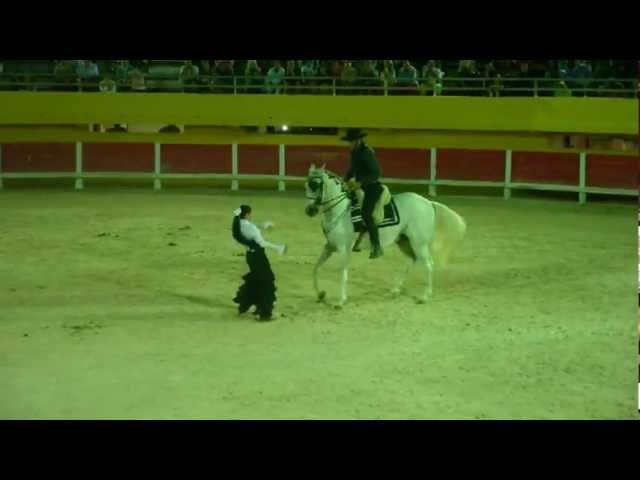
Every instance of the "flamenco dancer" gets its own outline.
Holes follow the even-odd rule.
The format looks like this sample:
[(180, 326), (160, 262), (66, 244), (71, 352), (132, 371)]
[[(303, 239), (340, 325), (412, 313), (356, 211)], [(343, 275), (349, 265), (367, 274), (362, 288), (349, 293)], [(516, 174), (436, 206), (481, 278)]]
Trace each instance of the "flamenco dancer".
[[(273, 306), (276, 299), (275, 277), (265, 252), (265, 248), (272, 248), (278, 251), (281, 255), (285, 253), (287, 249), (286, 245), (273, 244), (263, 239), (260, 228), (250, 221), (252, 210), (249, 205), (243, 205), (234, 212), (232, 227), (233, 238), (247, 248), (246, 259), (250, 271), (243, 276), (244, 283), (240, 286), (233, 301), (238, 304), (238, 313), (242, 314), (248, 311), (251, 306), (257, 307), (254, 314), (264, 321), (272, 319)], [(267, 222), (262, 226), (262, 230), (267, 230), (273, 227), (273, 223)]]

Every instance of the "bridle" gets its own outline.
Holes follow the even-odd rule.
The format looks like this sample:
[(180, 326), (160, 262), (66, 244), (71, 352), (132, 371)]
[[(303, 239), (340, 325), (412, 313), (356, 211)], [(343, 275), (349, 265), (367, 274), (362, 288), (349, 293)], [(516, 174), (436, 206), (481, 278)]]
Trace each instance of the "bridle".
[[(307, 195), (306, 196), (307, 199), (314, 200), (314, 204), (317, 206), (324, 207), (329, 204), (331, 205), (323, 209), (323, 214), (329, 211), (338, 205), (347, 197), (348, 199), (349, 193), (344, 190), (344, 183), (340, 177), (332, 172), (325, 170), (324, 171), (330, 178), (336, 181), (340, 184), (341, 188), (341, 193), (330, 199), (322, 201), (322, 196), (318, 197), (311, 197)], [(314, 191), (321, 186), (324, 182), (320, 182), (320, 185), (315, 188), (311, 187), (309, 180), (307, 184), (312, 191)]]

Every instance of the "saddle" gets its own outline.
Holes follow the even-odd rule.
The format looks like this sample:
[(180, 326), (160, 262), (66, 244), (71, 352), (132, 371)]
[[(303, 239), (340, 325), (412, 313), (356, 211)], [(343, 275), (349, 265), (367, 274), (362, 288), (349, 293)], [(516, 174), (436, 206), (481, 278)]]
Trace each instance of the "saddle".
[[(377, 226), (381, 224), (385, 218), (385, 206), (391, 202), (392, 197), (388, 188), (386, 185), (382, 185), (382, 192), (374, 208), (372, 216), (375, 224)], [(355, 190), (358, 207), (361, 209), (363, 204), (364, 197), (365, 195), (362, 189)]]

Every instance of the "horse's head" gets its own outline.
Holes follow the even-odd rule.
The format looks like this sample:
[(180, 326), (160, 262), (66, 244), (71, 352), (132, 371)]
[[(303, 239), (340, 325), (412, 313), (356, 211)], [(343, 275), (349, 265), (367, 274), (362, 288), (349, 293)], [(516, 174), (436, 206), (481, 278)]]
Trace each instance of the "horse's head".
[(305, 185), (307, 201), (305, 211), (308, 215), (313, 217), (320, 211), (320, 207), (324, 207), (323, 211), (328, 210), (334, 207), (336, 198), (339, 202), (344, 193), (342, 178), (325, 169), (325, 165), (319, 168), (312, 164), (309, 169), (308, 179)]
[(307, 199), (305, 207), (305, 213), (311, 217), (315, 216), (319, 211), (319, 207), (323, 200), (325, 189), (327, 175), (324, 169), (324, 165), (317, 169), (313, 163), (309, 168), (307, 181), (305, 184), (305, 195)]

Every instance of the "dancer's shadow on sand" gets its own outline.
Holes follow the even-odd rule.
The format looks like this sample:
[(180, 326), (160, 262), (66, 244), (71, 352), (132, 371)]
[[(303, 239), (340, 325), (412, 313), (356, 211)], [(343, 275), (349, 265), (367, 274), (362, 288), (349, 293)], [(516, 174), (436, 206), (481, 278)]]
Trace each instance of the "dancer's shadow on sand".
[(231, 305), (228, 300), (226, 302), (221, 299), (203, 297), (194, 295), (184, 294), (172, 292), (163, 292), (168, 296), (188, 301), (192, 303), (211, 308), (216, 308), (216, 307), (228, 309)]

